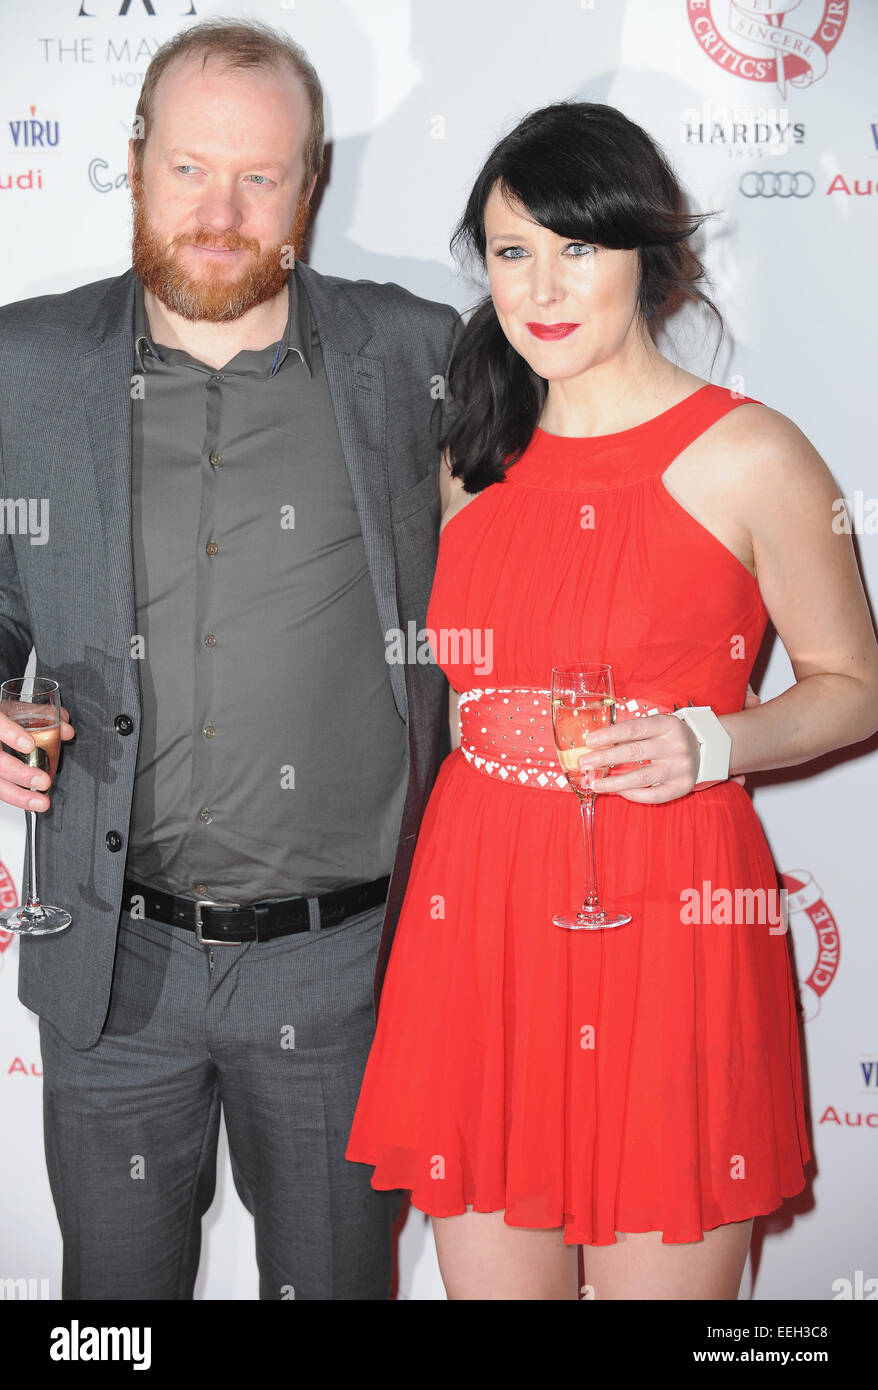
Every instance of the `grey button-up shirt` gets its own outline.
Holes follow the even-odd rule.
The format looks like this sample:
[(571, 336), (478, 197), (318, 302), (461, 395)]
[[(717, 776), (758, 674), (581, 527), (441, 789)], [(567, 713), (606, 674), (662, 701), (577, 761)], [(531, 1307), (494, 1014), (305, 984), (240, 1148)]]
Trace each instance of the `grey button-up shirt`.
[(127, 867), (134, 876), (172, 892), (237, 901), (320, 893), (380, 876), (392, 868), (406, 786), (406, 731), (393, 700), (372, 582), (307, 296), (295, 272), (289, 278), (289, 315), (283, 339), (262, 351), (241, 351), (219, 371), (151, 339), (140, 282), (135, 295), (135, 376), (143, 382), (134, 399), (132, 505), (137, 643), (143, 711)]

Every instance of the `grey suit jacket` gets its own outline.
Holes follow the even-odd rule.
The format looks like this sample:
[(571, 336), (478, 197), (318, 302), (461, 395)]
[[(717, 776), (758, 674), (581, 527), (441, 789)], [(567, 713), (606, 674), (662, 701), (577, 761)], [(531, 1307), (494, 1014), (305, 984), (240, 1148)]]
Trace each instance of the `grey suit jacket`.
[[(60, 936), (21, 941), (19, 993), (22, 1002), (54, 1025), (76, 1049), (94, 1045), (107, 1014), (120, 910), (140, 720), (139, 661), (131, 655), (135, 628), (131, 530), (131, 425), (134, 275), (130, 270), (119, 277), (0, 308), (0, 499), (35, 499), (50, 511), (48, 542), (34, 545), (29, 534), (0, 534), (0, 680), (23, 673), (33, 645), (40, 673), (57, 678), (77, 736), (65, 746), (50, 809), (40, 817), (38, 868), (42, 898), (70, 909), (74, 925)], [(331, 279), (299, 264), (321, 340), (326, 370), (383, 631), (424, 623), (439, 538), (438, 443), (445, 408), (436, 379), (444, 379), (459, 318), (455, 310), (416, 297), (396, 285)], [(411, 863), (417, 830), (446, 742), (444, 711), (447, 686), (437, 666), (409, 664), (389, 666), (394, 699), (408, 730), (409, 780), (376, 971), (376, 1005)], [(130, 737), (115, 725), (120, 714), (134, 721)]]

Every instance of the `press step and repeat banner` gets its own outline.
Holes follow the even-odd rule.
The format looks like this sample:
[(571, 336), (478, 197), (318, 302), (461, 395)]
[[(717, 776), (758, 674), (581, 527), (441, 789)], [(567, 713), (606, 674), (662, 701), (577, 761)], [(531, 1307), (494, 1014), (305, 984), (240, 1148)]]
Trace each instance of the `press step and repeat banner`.
[[(0, 0), (0, 303), (60, 291), (121, 272), (129, 265), (130, 202), (125, 173), (127, 139), (139, 88), (150, 56), (176, 30), (208, 16), (254, 17), (286, 29), (307, 49), (326, 87), (332, 171), (313, 231), (310, 260), (321, 273), (398, 283), (423, 296), (471, 308), (480, 289), (454, 268), (447, 244), (475, 173), (491, 144), (527, 111), (564, 98), (612, 103), (651, 132), (670, 156), (697, 208), (715, 210), (699, 240), (727, 330), (711, 379), (771, 405), (794, 420), (826, 459), (843, 493), (867, 591), (878, 589), (878, 506), (874, 435), (878, 133), (878, 4), (873, 0), (537, 0), (289, 0), (224, 7), (203, 0)], [(805, 1191), (757, 1223), (742, 1299), (828, 1300), (878, 1297), (874, 1181), (878, 1134), (876, 758), (874, 744), (810, 766), (746, 779), (789, 895), (789, 934), (801, 999), (814, 1159)], [(0, 936), (0, 1096), (4, 1134), (0, 1213), (0, 1278), (27, 1279), (33, 1297), (59, 1298), (61, 1245), (43, 1162), (38, 1022), (16, 1000), (17, 944)], [(216, 1200), (207, 1217), (197, 1298), (256, 1298), (252, 1222), (237, 1198), (223, 1149)], [(399, 1238), (399, 1298), (443, 1299), (428, 1218), (412, 1208)], [(23, 850), (23, 815), (0, 805), (0, 903), (17, 902)], [(695, 318), (673, 321), (664, 348), (690, 370), (709, 376), (714, 343)], [(757, 664), (760, 694), (768, 699), (792, 684), (790, 665), (776, 638)]]

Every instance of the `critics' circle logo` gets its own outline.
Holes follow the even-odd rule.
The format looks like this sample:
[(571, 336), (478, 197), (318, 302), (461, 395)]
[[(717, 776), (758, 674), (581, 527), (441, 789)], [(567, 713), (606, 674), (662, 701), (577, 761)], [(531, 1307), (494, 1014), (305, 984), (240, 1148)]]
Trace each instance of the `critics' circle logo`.
[[(4, 864), (0, 860), (0, 910), (19, 905), (19, 895), (15, 884)], [(0, 929), (0, 967), (2, 967), (4, 953), (16, 937), (13, 933)]]
[(687, 0), (687, 14), (692, 31), (705, 53), (723, 69), (749, 81), (775, 83), (785, 99), (789, 85), (802, 90), (825, 76), (828, 66), (828, 56), (841, 37), (848, 15), (850, 0)]
[[(804, 1018), (808, 1021), (814, 1018), (819, 1011), (822, 997), (832, 982), (838, 969), (840, 950), (840, 939), (837, 924), (823, 897), (822, 890), (808, 871), (795, 871), (780, 876), (788, 893), (789, 925), (793, 934), (799, 979), (798, 992)], [(805, 977), (802, 972), (811, 964), (810, 973)]]

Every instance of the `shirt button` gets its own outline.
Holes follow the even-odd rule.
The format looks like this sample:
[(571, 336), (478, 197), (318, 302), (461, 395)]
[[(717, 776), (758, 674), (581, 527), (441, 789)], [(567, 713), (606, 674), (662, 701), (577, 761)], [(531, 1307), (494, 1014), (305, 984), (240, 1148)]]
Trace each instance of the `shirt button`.
[(215, 726), (209, 723), (203, 727), (202, 733), (205, 738), (212, 738), (216, 733)]
[(212, 811), (208, 808), (203, 808), (199, 814), (200, 821), (205, 824), (211, 824), (214, 818)]
[(211, 557), (216, 555), (219, 548), (217, 542), (211, 541), (206, 544), (206, 553)]
[(217, 468), (221, 466), (222, 462), (222, 455), (216, 451), (212, 451), (209, 456), (209, 461), (212, 467)]
[(209, 380), (214, 381), (220, 381), (224, 380), (223, 374), (212, 374), (209, 378)]
[(202, 895), (208, 895), (209, 889), (207, 885), (201, 884), (195, 884), (194, 889), (195, 893)]
[(130, 735), (134, 727), (133, 721), (128, 715), (120, 714), (114, 719), (114, 727), (119, 734), (125, 736)]
[(109, 831), (106, 835), (106, 844), (108, 849), (112, 852), (116, 852), (120, 850), (122, 845), (122, 836), (117, 831)]
[(210, 631), (204, 638), (204, 646), (213, 647), (216, 645), (216, 636)]

